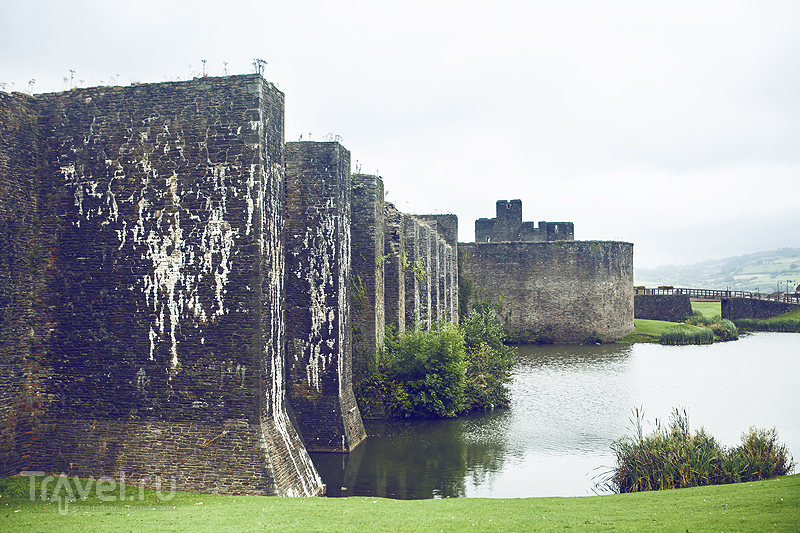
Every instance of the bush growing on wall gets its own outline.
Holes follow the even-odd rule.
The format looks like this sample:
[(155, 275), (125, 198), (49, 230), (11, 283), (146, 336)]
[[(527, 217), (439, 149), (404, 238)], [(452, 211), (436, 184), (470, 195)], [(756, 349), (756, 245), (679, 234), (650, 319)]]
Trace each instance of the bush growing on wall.
[(391, 394), (385, 399), (390, 412), (407, 417), (442, 417), (453, 416), (462, 409), (464, 397), (465, 366), (464, 357), (464, 338), (462, 332), (454, 325), (447, 323), (437, 323), (428, 331), (417, 331), (401, 334), (396, 343), (387, 354), (385, 378), (389, 385), (388, 390)]
[(446, 322), (434, 323), (430, 330), (420, 330), (397, 335), (387, 332), (384, 348), (378, 356), (378, 366), (373, 373), (354, 385), (354, 390), (362, 415), (366, 417), (447, 417), (474, 410), (508, 406), (509, 394), (507, 386), (511, 379), (514, 349), (502, 343), (503, 328), (495, 321), (491, 307), (485, 307), (468, 314), (459, 327)]
[(461, 328), (464, 333), (466, 361), (465, 410), (486, 409), (509, 406), (509, 394), (507, 386), (511, 379), (514, 351), (512, 347), (503, 344), (504, 330), (494, 319), (492, 309), (487, 306), (473, 311), (462, 320)]

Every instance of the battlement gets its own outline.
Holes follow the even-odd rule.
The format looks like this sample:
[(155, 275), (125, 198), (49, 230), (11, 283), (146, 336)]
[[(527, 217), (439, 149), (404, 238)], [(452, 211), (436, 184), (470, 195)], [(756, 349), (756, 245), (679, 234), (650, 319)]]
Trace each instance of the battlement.
[(518, 199), (508, 201), (499, 199), (496, 203), (496, 219), (480, 218), (475, 221), (475, 242), (545, 242), (561, 240), (566, 241), (574, 241), (574, 224), (570, 222), (553, 222), (539, 221), (537, 226), (532, 222), (522, 222), (522, 202)]

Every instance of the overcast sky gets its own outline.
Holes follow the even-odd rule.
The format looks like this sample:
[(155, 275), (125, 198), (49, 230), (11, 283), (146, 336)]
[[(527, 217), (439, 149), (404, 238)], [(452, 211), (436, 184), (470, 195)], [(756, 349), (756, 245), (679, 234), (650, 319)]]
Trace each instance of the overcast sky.
[(71, 77), (75, 86), (180, 80), (203, 74), (203, 59), (211, 76), (251, 73), (254, 57), (268, 61), (264, 75), (286, 94), (286, 140), (324, 140), (327, 134), (340, 135), (362, 172), (382, 175), (390, 200), (407, 213), (457, 213), (462, 241), (473, 241), (475, 218), (494, 216), (496, 199), (522, 199), (524, 220), (574, 221), (576, 239), (633, 241), (636, 267), (689, 263), (783, 247), (800, 247), (800, 1), (536, 1), (304, 1), (0, 0), (0, 83), (25, 93), (34, 78), (33, 93), (65, 90)]

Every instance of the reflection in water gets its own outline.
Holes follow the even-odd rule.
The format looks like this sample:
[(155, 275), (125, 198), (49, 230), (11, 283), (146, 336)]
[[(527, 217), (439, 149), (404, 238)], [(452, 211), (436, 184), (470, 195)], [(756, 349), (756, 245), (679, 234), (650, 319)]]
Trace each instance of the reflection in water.
[(312, 453), (312, 457), (326, 484), (328, 496), (342, 496), (363, 495), (410, 499), (466, 496), (467, 475), (479, 483), (486, 472), (499, 470), (504, 440), (503, 431), (493, 431), (488, 416), (469, 416), (456, 419), (438, 420), (366, 421), (369, 437), (349, 457), (344, 454)]
[(610, 442), (629, 433), (631, 409), (643, 405), (647, 419), (667, 418), (673, 407), (686, 407), (695, 430), (702, 425), (725, 445), (737, 444), (742, 431), (753, 425), (778, 429), (780, 438), (796, 456), (800, 455), (800, 394), (796, 385), (800, 380), (800, 334), (761, 333), (744, 336), (737, 342), (706, 346), (666, 347), (656, 345), (520, 346), (512, 389), (512, 408), (445, 420), (366, 421), (369, 438), (350, 455), (319, 453), (311, 454), (332, 496), (370, 495), (396, 498), (569, 496), (593, 494), (593, 478), (613, 465)]

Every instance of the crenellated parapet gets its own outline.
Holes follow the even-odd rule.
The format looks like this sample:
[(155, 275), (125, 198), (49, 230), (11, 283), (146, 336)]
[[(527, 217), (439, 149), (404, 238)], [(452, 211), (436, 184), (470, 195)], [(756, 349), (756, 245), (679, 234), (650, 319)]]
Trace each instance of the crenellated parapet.
[(518, 199), (508, 201), (499, 199), (496, 203), (496, 217), (491, 219), (483, 218), (475, 220), (475, 242), (536, 242), (567, 241), (574, 240), (574, 224), (570, 222), (553, 222), (539, 221), (537, 226), (532, 222), (522, 222), (522, 202)]

